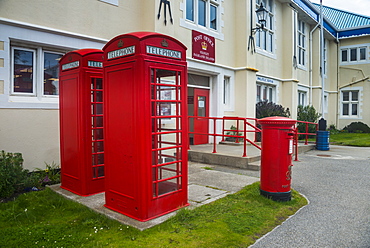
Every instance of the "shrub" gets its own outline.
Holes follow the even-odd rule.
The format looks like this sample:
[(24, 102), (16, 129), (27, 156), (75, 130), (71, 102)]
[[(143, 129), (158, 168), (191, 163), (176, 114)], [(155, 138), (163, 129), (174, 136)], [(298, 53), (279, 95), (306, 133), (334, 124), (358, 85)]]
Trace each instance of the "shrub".
[(49, 164), (45, 162), (45, 169), (35, 168), (38, 170), (33, 174), (38, 174), (39, 182), (42, 186), (55, 184), (60, 183), (60, 170), (58, 165), (54, 162), (53, 162), (50, 164)]
[[(256, 104), (256, 118), (259, 119), (267, 117), (275, 116), (290, 117), (290, 113), (289, 108), (285, 108), (281, 105), (276, 104), (272, 102), (264, 101)], [(256, 139), (257, 141), (261, 141), (261, 133), (257, 133), (256, 135)], [(261, 125), (258, 124), (257, 127), (261, 129)]]
[(3, 149), (0, 153), (0, 198), (5, 198), (9, 197), (15, 193), (15, 192), (19, 192), (23, 190), (25, 185), (24, 184), (27, 178), (28, 174), (28, 170), (23, 170), (23, 159), (21, 153), (6, 153)]
[(331, 124), (329, 127), (330, 134), (337, 134), (341, 131), (338, 130), (334, 124)]
[(277, 116), (290, 117), (290, 113), (289, 108), (286, 109), (281, 105), (276, 104), (272, 102), (264, 101), (256, 104), (256, 118), (258, 119), (266, 117)]
[[(304, 106), (300, 105), (298, 106), (297, 119), (299, 121), (303, 121), (317, 123), (319, 117), (321, 116), (312, 105), (310, 105)], [(297, 128), (298, 126), (298, 132), (301, 133), (306, 133), (306, 124), (302, 123), (298, 123)], [(315, 133), (316, 131), (316, 127), (313, 125), (309, 125), (308, 128), (308, 133)]]
[(360, 122), (353, 122), (342, 129), (350, 133), (370, 133), (370, 128), (367, 124)]

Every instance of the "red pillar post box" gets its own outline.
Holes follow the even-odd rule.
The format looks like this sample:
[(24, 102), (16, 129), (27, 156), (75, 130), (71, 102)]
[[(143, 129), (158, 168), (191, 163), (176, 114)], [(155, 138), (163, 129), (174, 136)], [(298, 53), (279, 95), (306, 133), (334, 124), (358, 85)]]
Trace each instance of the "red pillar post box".
[(77, 194), (85, 196), (105, 191), (104, 180), (104, 147), (103, 124), (103, 70), (102, 66), (103, 56), (103, 51), (96, 49), (82, 49), (67, 53), (61, 58), (60, 63), (59, 83), (60, 87), (60, 140), (61, 162), (61, 187)]
[(106, 207), (141, 221), (146, 221), (187, 205), (187, 147), (188, 143), (187, 110), (187, 78), (186, 47), (178, 41), (168, 36), (156, 33), (142, 32), (137, 32), (118, 36), (109, 41), (103, 49), (104, 53), (105, 112), (105, 145), (106, 179)]
[(260, 187), (260, 194), (277, 201), (287, 201), (291, 200), (291, 171), (292, 163), (294, 128), (296, 121), (285, 117), (269, 117), (257, 120), (262, 127), (262, 141), (261, 164)]

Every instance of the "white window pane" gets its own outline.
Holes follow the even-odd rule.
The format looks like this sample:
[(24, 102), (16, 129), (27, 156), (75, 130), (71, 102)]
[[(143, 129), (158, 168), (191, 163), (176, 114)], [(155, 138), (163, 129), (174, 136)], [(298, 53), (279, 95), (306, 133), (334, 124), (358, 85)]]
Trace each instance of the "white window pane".
[(198, 0), (198, 23), (199, 25), (206, 26), (206, 2), (202, 0)]
[(344, 62), (348, 61), (348, 50), (342, 50), (342, 62)]
[(350, 49), (350, 60), (353, 61), (357, 61), (357, 49), (356, 48), (354, 49)]
[(194, 21), (194, 0), (186, 0), (186, 19), (191, 20), (189, 21)]
[(59, 79), (58, 81), (59, 75), (59, 61), (62, 56), (63, 55), (58, 54), (45, 52), (44, 55), (44, 81), (43, 79), (44, 85), (43, 83), (44, 91), (44, 95), (58, 95), (59, 93)]
[(357, 104), (352, 104), (352, 113), (350, 114), (354, 115), (357, 115)]
[(349, 93), (347, 90), (346, 92), (342, 92), (342, 100), (345, 101), (349, 101)]
[(261, 100), (261, 85), (257, 85), (257, 102), (260, 102)]
[(349, 115), (349, 104), (343, 104), (342, 115)]
[(268, 51), (271, 52), (273, 51), (273, 36), (270, 32), (269, 34), (269, 38), (268, 47)]
[(20, 49), (14, 49), (13, 59), (14, 63), (13, 71), (14, 85), (14, 92), (23, 93), (33, 93), (34, 89), (33, 83), (34, 79), (34, 56), (35, 56), (33, 51), (24, 50)]
[(270, 86), (269, 88), (269, 99), (267, 99), (271, 102), (272, 102), (273, 92), (273, 90)]
[(211, 5), (210, 8), (210, 28), (215, 29), (216, 31), (217, 27), (217, 7), (213, 5)]
[(360, 60), (366, 60), (366, 48), (360, 48)]

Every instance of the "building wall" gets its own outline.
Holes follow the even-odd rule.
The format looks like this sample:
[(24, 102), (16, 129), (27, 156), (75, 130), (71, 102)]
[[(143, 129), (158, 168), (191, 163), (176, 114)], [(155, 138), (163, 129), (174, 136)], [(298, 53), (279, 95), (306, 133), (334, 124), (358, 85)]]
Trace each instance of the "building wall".
[(59, 163), (59, 117), (59, 110), (42, 110), (42, 111), (35, 109), (0, 109), (0, 150), (4, 150), (7, 152), (18, 152), (22, 153), (24, 160), (24, 167), (29, 169), (40, 168), (45, 168), (45, 163), (51, 164), (52, 162)]
[[(370, 105), (370, 83), (369, 79), (370, 75), (370, 47), (369, 36), (364, 36), (360, 37), (354, 37), (340, 40), (338, 52), (338, 65), (339, 69), (338, 78), (338, 116), (338, 125), (339, 129), (344, 127), (352, 122), (363, 122), (370, 126), (370, 116), (367, 110)], [(359, 91), (358, 114), (357, 116), (344, 116), (342, 111), (342, 91)], [(346, 49), (350, 53), (350, 49), (358, 49), (361, 48), (366, 48), (365, 60), (359, 61), (352, 61), (342, 62), (341, 50)]]
[[(255, 0), (233, 1), (219, 0), (218, 26), (217, 31), (202, 27), (186, 20), (186, 0), (171, 1), (172, 24), (167, 10), (167, 25), (164, 21), (164, 9), (158, 14), (160, 1), (146, 0), (127, 1), (123, 0), (55, 0), (51, 1), (33, 0), (31, 5), (28, 0), (1, 0), (0, 6), (0, 149), (24, 153), (26, 168), (42, 167), (44, 162), (59, 162), (58, 96), (43, 96), (41, 71), (35, 74), (38, 80), (37, 91), (34, 95), (22, 96), (11, 93), (11, 47), (15, 45), (34, 49), (39, 61), (42, 57), (42, 52), (50, 50), (62, 53), (81, 48), (102, 48), (111, 38), (124, 33), (136, 31), (150, 31), (162, 33), (178, 39), (188, 47), (187, 56), (189, 73), (209, 78), (211, 116), (231, 116), (254, 117), (257, 98), (257, 88), (260, 83), (274, 88), (274, 102), (290, 109), (292, 118), (297, 118), (298, 92), (305, 92), (307, 98), (305, 104), (314, 106), (317, 111), (321, 113), (322, 101), (322, 84), (320, 70), (320, 30), (314, 20), (285, 1), (273, 0), (274, 22), (273, 53), (267, 53), (257, 47), (255, 53), (252, 47), (248, 48), (252, 27), (256, 27), (255, 8)], [(365, 110), (370, 104), (370, 86), (367, 78), (370, 74), (369, 63), (351, 64), (340, 64), (340, 47), (351, 47), (367, 43), (367, 57), (370, 62), (368, 36), (340, 40), (338, 44), (335, 38), (326, 32), (327, 48), (327, 73), (325, 77), (325, 95), (328, 105), (324, 113), (329, 125), (334, 124), (340, 128), (354, 121), (361, 121), (370, 124), (370, 116)], [(215, 38), (216, 62), (211, 63), (192, 58), (192, 29)], [(344, 118), (341, 114), (340, 94), (342, 89), (347, 90), (360, 89), (359, 118)], [(298, 20), (304, 20), (307, 26), (305, 33), (306, 39), (305, 66), (295, 66), (294, 60), (297, 56), (297, 28)], [(229, 80), (229, 102), (224, 103), (224, 79)], [(253, 35), (255, 42), (258, 33)]]

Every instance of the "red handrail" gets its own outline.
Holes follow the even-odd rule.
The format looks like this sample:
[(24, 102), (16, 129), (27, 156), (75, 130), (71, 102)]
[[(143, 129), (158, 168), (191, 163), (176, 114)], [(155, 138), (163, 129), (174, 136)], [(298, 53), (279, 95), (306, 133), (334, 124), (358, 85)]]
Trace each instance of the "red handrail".
[[(235, 138), (235, 143), (239, 143), (239, 139), (243, 139), (243, 157), (247, 157), (247, 142), (251, 144), (257, 148), (261, 150), (261, 147), (254, 142), (247, 138), (247, 133), (252, 132), (257, 133), (262, 131), (250, 122), (250, 120), (257, 122), (257, 118), (252, 118), (230, 117), (209, 117), (189, 116), (189, 123), (191, 118), (206, 119), (213, 121), (213, 128), (213, 133), (209, 133), (191, 132), (189, 130), (189, 134), (193, 134), (213, 136), (213, 153), (217, 153), (217, 149), (216, 144), (217, 146), (216, 138), (221, 136), (221, 141), (225, 141), (225, 137)], [(230, 121), (236, 121), (236, 129), (225, 129), (225, 120)], [(217, 121), (222, 121), (222, 133), (217, 133)], [(240, 129), (240, 121), (244, 122), (243, 123), (243, 129)], [(236, 135), (230, 134), (225, 134), (225, 132), (232, 132)], [(247, 130), (248, 126), (252, 128), (252, 130)], [(256, 139), (256, 133), (255, 135), (255, 141)], [(242, 135), (239, 134), (242, 133)], [(189, 148), (190, 150), (190, 145)]]
[[(308, 130), (308, 125), (315, 125), (316, 127), (316, 132), (318, 129), (318, 125), (317, 123), (302, 121), (297, 121), (297, 123), (294, 131), (295, 133), (294, 139), (295, 151), (295, 160), (293, 161), (299, 161), (298, 158), (298, 136), (301, 135), (305, 135), (305, 145), (308, 145), (308, 136), (316, 136), (316, 133), (309, 133)], [(305, 133), (298, 133), (298, 123), (305, 123)]]
[[(256, 124), (258, 119), (254, 118), (234, 117), (227, 116), (221, 117), (209, 117), (189, 116), (189, 123), (191, 118), (206, 119), (214, 122), (209, 126), (213, 126), (213, 132), (211, 133), (189, 132), (189, 134), (195, 134), (202, 135), (213, 136), (213, 149), (212, 153), (217, 153), (217, 137), (221, 137), (221, 141), (224, 142), (226, 137), (235, 138), (235, 143), (239, 143), (239, 139), (243, 139), (243, 153), (242, 157), (247, 157), (247, 145), (248, 143), (252, 145), (261, 150), (261, 146), (255, 143), (257, 140), (257, 133), (261, 133), (261, 129), (251, 123), (252, 121)], [(318, 125), (317, 123), (302, 121), (298, 121), (294, 129), (295, 134), (293, 143), (295, 147), (295, 161), (298, 161), (298, 135), (305, 135), (305, 145), (309, 144), (308, 143), (308, 136), (315, 136), (317, 133), (308, 133), (308, 125), (315, 125), (318, 131)], [(236, 129), (225, 129), (225, 121), (232, 121), (236, 125)], [(298, 123), (305, 123), (305, 133), (298, 133)], [(221, 133), (217, 133), (217, 121), (222, 121), (222, 129)], [(247, 133), (255, 132), (254, 138), (255, 136), (254, 142), (247, 138)], [(240, 121), (243, 121), (242, 129), (240, 129)], [(231, 132), (235, 134), (227, 134), (227, 132)], [(251, 130), (247, 128), (249, 127), (252, 128)], [(190, 144), (189, 147), (190, 150)]]

